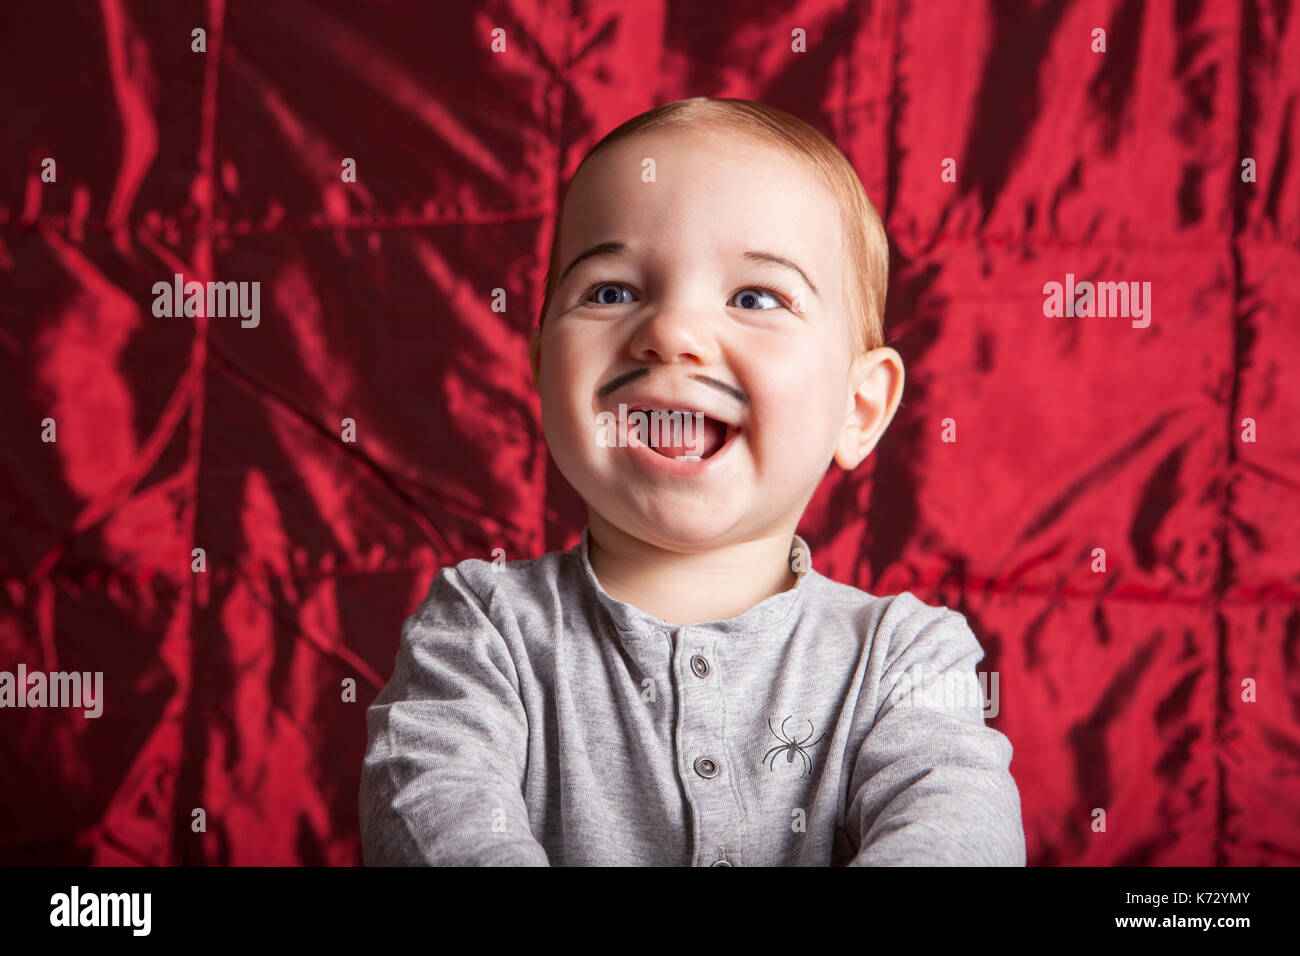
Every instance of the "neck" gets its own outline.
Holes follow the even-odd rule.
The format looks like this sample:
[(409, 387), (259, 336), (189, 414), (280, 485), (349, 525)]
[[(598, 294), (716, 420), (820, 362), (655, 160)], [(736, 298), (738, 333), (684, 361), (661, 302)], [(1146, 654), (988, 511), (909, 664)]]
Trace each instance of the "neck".
[(798, 579), (789, 562), (794, 527), (762, 537), (703, 551), (682, 553), (663, 549), (627, 534), (590, 511), (589, 518), (589, 560), (600, 585), (612, 597), (677, 626), (736, 617), (766, 599), (794, 587)]

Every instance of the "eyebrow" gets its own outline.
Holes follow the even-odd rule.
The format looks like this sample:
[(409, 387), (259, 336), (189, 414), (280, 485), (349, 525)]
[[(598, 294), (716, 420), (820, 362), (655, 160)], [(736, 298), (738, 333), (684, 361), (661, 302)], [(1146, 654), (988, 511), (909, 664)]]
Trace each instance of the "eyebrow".
[(804, 270), (791, 260), (769, 252), (749, 250), (745, 252), (744, 256), (752, 261), (767, 262), (784, 266), (796, 271), (814, 294), (820, 295), (815, 285)]
[(556, 283), (557, 287), (564, 282), (570, 272), (579, 264), (587, 259), (603, 255), (622, 255), (625, 251), (625, 244), (620, 241), (608, 241), (596, 245), (583, 252), (570, 262), (568, 266), (564, 269)]
[[(597, 244), (575, 257), (563, 271), (557, 281), (557, 286), (563, 282), (574, 268), (582, 262), (590, 258), (606, 255), (623, 255), (626, 251), (626, 244), (620, 241), (608, 241)], [(790, 259), (766, 251), (748, 250), (742, 255), (752, 261), (770, 263), (784, 266), (796, 271), (814, 294), (820, 295), (816, 286), (802, 268)]]

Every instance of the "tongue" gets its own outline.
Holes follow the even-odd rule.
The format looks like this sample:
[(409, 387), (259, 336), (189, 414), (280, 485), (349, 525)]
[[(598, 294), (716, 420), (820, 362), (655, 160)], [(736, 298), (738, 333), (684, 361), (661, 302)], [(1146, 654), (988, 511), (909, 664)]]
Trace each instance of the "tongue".
[[(726, 425), (704, 416), (702, 428), (693, 429), (693, 434), (687, 435), (688, 428), (672, 429), (666, 428), (660, 430), (661, 444), (651, 446), (660, 454), (666, 457), (695, 456), (706, 458), (717, 450), (725, 441)], [(682, 439), (681, 444), (666, 444), (675, 437)], [(675, 436), (671, 433), (675, 430), (680, 433)], [(688, 439), (694, 444), (687, 444)]]

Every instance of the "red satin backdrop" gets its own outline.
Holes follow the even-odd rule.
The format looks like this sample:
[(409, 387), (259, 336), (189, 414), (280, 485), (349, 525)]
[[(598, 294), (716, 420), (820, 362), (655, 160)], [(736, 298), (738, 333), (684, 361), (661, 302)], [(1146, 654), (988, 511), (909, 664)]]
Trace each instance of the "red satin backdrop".
[[(701, 93), (764, 100), (809, 119), (845, 150), (886, 218), (893, 249), (886, 336), (908, 364), (905, 403), (876, 453), (857, 472), (829, 474), (801, 526), (820, 572), (877, 593), (913, 592), (966, 613), (1000, 679), (997, 725), (1013, 741), (1031, 864), (1294, 864), (1300, 861), (1300, 390), (1293, 365), (1300, 340), (1300, 11), (1284, 2), (795, 2), (187, 3), (18, 4), (5, 11), (0, 162), (0, 541), (0, 669), (104, 671), (105, 712), (0, 710), (0, 859), (5, 862), (357, 864), (357, 796), (366, 707), (390, 673), (401, 627), (439, 567), (467, 557), (527, 557), (574, 544), (586, 512), (547, 459), (527, 360), (559, 190), (591, 143), (649, 106)], [(1115, 318), (1045, 318), (1043, 284), (1066, 277), (1153, 283), (1150, 328)], [(260, 325), (227, 318), (155, 318), (153, 283), (185, 278), (261, 282)], [(356, 159), (357, 183), (339, 181), (343, 158)], [(57, 160), (57, 182), (40, 181), (44, 157)], [(193, 28), (206, 28), (207, 53), (191, 51)], [(57, 443), (40, 441), (44, 418), (57, 421)], [(791, 52), (792, 30), (806, 30), (807, 53)], [(194, 547), (206, 550), (207, 572), (191, 572)], [(506, 52), (491, 52), (492, 28), (505, 29)], [(1091, 51), (1093, 29), (1106, 29), (1106, 53)], [(943, 159), (955, 159), (956, 182), (941, 181)]]

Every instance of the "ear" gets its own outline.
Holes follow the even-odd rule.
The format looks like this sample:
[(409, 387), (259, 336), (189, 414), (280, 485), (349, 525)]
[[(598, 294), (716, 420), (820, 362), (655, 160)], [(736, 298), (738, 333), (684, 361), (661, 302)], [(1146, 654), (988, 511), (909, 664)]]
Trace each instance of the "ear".
[(900, 403), (904, 382), (904, 367), (900, 356), (893, 348), (881, 347), (862, 355), (855, 361), (850, 374), (850, 389), (847, 399), (847, 417), (835, 450), (834, 459), (844, 470), (852, 470), (871, 452), (890, 423)]
[(530, 336), (529, 348), (530, 352), (530, 364), (535, 387), (538, 385), (540, 370), (541, 336), (541, 327), (534, 329)]

